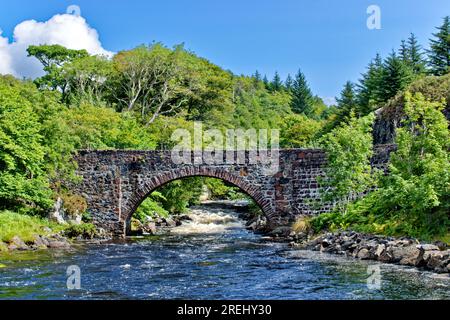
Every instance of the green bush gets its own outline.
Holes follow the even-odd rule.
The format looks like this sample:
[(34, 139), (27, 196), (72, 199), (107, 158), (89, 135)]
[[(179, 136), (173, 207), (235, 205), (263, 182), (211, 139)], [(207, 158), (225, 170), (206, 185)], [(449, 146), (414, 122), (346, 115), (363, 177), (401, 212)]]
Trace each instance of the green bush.
[(97, 232), (96, 227), (91, 223), (84, 223), (77, 225), (73, 224), (67, 227), (64, 231), (64, 235), (70, 238), (76, 238), (80, 236), (84, 238), (85, 239), (90, 239), (94, 238)]

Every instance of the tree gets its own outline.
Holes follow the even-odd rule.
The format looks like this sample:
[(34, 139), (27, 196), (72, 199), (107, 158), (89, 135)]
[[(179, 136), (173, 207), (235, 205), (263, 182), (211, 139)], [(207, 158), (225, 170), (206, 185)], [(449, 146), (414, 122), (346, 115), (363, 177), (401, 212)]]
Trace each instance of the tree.
[(252, 77), (254, 81), (254, 86), (257, 88), (258, 87), (260, 82), (262, 81), (261, 76), (261, 75), (258, 70), (256, 70), (254, 75)]
[(293, 114), (286, 117), (284, 117), (280, 132), (280, 148), (296, 148), (307, 147), (312, 144), (313, 140), (315, 136), (321, 128), (321, 122), (307, 117), (304, 115)]
[(375, 58), (369, 64), (366, 72), (362, 76), (357, 86), (358, 96), (357, 98), (359, 107), (359, 114), (366, 115), (373, 111), (384, 99), (383, 95), (381, 91), (381, 87), (383, 79), (383, 69), (384, 69), (381, 57), (378, 53)]
[(374, 118), (373, 113), (365, 117), (357, 119), (352, 113), (347, 125), (336, 128), (331, 132), (322, 137), (320, 143), (327, 155), (327, 167), (325, 170), (326, 176), (319, 180), (322, 188), (322, 200), (337, 202), (338, 208), (345, 214), (349, 203), (359, 195), (374, 186), (375, 181), (370, 162), (373, 153), (372, 136), (372, 126)]
[(283, 87), (283, 84), (279, 75), (277, 71), (276, 71), (273, 79), (270, 85), (271, 90), (277, 92), (277, 91), (281, 91)]
[(286, 79), (285, 82), (285, 86), (287, 91), (290, 91), (292, 89), (293, 85), (293, 80), (290, 74), (288, 74)]
[(178, 58), (182, 48), (178, 46), (172, 51), (164, 47), (160, 44), (155, 44), (148, 47), (142, 46), (132, 50), (118, 53), (113, 60), (117, 75), (116, 84), (115, 97), (122, 109), (129, 111), (137, 111), (141, 116), (143, 122), (148, 126), (160, 115), (169, 114), (176, 112), (187, 102), (186, 94), (188, 89), (182, 86), (183, 76), (182, 70), (178, 63)]
[(45, 171), (45, 162), (46, 148), (43, 142), (42, 126), (31, 102), (27, 99), (26, 91), (33, 90), (28, 84), (24, 86), (18, 81), (10, 77), (0, 78), (0, 208), (5, 209), (17, 208), (27, 205), (47, 209), (52, 204), (48, 178)]
[(426, 62), (423, 57), (422, 48), (418, 43), (418, 41), (416, 37), (413, 33), (411, 33), (409, 38), (408, 39), (408, 47), (409, 61), (409, 65), (412, 69), (413, 73), (417, 75), (424, 74), (426, 71)]
[(86, 57), (77, 58), (72, 61), (65, 64), (62, 68), (62, 74), (68, 85), (66, 90), (65, 101), (70, 104), (78, 105), (82, 102), (93, 104), (106, 104), (108, 97), (111, 93), (112, 88), (111, 79), (113, 76), (113, 71), (112, 62), (104, 57), (94, 56), (88, 56)]
[(397, 93), (404, 89), (412, 82), (413, 78), (412, 71), (401, 59), (397, 57), (396, 53), (393, 51), (385, 60), (383, 66), (382, 78), (381, 87), (381, 91), (383, 95), (383, 102), (384, 102), (395, 96)]
[(336, 98), (337, 106), (337, 112), (336, 117), (333, 122), (333, 128), (343, 123), (348, 122), (352, 114), (358, 114), (358, 108), (355, 91), (354, 89), (355, 85), (351, 82), (347, 81), (342, 90), (339, 97)]
[(397, 150), (390, 156), (389, 174), (382, 179), (379, 190), (375, 191), (374, 196), (375, 201), (373, 207), (368, 209), (385, 219), (395, 217), (395, 221), (401, 221), (400, 225), (394, 233), (408, 233), (412, 236), (421, 237), (447, 233), (450, 225), (448, 213), (450, 209), (450, 163), (449, 159), (450, 137), (447, 120), (442, 112), (444, 106), (443, 102), (431, 102), (425, 99), (420, 92), (412, 96), (408, 91), (405, 95), (405, 104), (404, 108), (405, 116), (401, 127), (397, 129), (396, 140)]
[(409, 65), (410, 63), (410, 52), (405, 40), (402, 40), (401, 43), (399, 51), (399, 56), (402, 61), (406, 64)]
[(266, 90), (270, 90), (270, 84), (268, 79), (266, 75), (264, 75), (263, 80), (264, 85), (266, 89)]
[(312, 111), (313, 96), (311, 91), (308, 85), (305, 77), (303, 73), (299, 70), (297, 74), (293, 83), (292, 90), (292, 97), (291, 108), (293, 112), (299, 114), (303, 114), (307, 116), (311, 115)]
[(35, 80), (36, 85), (40, 88), (45, 88), (53, 90), (59, 89), (62, 93), (63, 99), (67, 89), (67, 81), (61, 73), (61, 69), (65, 63), (73, 61), (74, 59), (86, 57), (90, 54), (85, 50), (74, 50), (68, 49), (60, 45), (42, 45), (36, 46), (32, 45), (27, 48), (28, 56), (33, 56), (43, 65), (43, 69), (46, 73), (44, 76)]
[(450, 16), (446, 16), (441, 26), (437, 28), (438, 32), (433, 34), (434, 39), (430, 39), (430, 50), (428, 53), (429, 61), (429, 65), (431, 69), (432, 74), (437, 76), (446, 74), (449, 70), (450, 66)]

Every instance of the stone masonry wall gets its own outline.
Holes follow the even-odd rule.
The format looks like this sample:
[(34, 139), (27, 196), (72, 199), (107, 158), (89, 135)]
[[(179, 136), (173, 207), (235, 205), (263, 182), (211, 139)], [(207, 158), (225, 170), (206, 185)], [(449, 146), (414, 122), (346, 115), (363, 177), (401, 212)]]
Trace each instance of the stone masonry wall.
[[(77, 172), (82, 178), (82, 182), (74, 187), (73, 191), (86, 199), (94, 223), (116, 237), (124, 236), (132, 215), (141, 202), (154, 190), (165, 183), (185, 177), (194, 176), (205, 176), (219, 178), (234, 184), (254, 199), (261, 208), (268, 219), (270, 227), (274, 227), (287, 224), (295, 220), (296, 216), (322, 213), (332, 209), (331, 203), (318, 205), (313, 201), (319, 199), (319, 189), (317, 177), (323, 175), (323, 169), (326, 164), (326, 156), (323, 151), (316, 149), (284, 149), (279, 151), (279, 165), (277, 171), (267, 175), (262, 165), (250, 163), (247, 152), (243, 164), (199, 164), (175, 164), (172, 160), (170, 151), (129, 151), (125, 150), (91, 151), (79, 151), (76, 160), (78, 164)], [(381, 146), (372, 161), (377, 166), (386, 162), (390, 151), (389, 147)]]

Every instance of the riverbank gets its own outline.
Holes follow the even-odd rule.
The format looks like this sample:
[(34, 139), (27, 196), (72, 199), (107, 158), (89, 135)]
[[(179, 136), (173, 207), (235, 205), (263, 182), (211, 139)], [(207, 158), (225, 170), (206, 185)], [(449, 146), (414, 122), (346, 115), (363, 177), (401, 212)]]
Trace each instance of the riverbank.
[(311, 240), (306, 239), (309, 237), (296, 237), (296, 240), (291, 239), (290, 245), (294, 248), (347, 256), (362, 260), (373, 260), (385, 263), (390, 263), (413, 267), (438, 273), (450, 273), (450, 249), (449, 245), (443, 242), (427, 243), (422, 243), (416, 239), (407, 237), (397, 238), (359, 233), (352, 231), (343, 231), (335, 233), (328, 233), (318, 236)]
[(60, 224), (35, 216), (31, 216), (10, 211), (0, 211), (0, 252), (36, 250), (53, 249), (69, 249), (75, 240), (83, 240), (96, 238), (103, 239), (104, 235), (90, 223), (72, 224), (68, 223)]

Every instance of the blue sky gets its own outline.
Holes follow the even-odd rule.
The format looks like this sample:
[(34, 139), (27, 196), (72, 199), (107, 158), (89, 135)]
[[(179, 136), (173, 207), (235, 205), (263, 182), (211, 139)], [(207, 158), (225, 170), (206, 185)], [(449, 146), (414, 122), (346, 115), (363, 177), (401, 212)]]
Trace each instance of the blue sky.
[[(339, 1), (325, 0), (306, 1), (302, 0), (252, 0), (246, 1), (229, 0), (225, 1), (199, 0), (184, 1), (178, 0), (150, 1), (137, 0), (117, 1), (92, 0), (52, 1), (3, 1), (0, 16), (0, 27), (3, 31), (3, 37), (11, 38), (15, 26), (25, 20), (46, 21), (56, 14), (65, 13), (68, 6), (74, 4), (81, 8), (81, 14), (92, 28), (97, 30), (103, 48), (114, 52), (154, 41), (160, 41), (169, 46), (185, 42), (185, 47), (217, 64), (238, 74), (251, 74), (257, 69), (271, 79), (276, 69), (284, 79), (288, 72), (294, 74), (299, 67), (303, 70), (315, 94), (325, 98), (337, 96), (346, 80), (356, 81), (368, 62), (378, 52), (384, 56), (399, 45), (401, 39), (407, 38), (410, 32), (414, 32), (425, 47), (435, 27), (441, 24), (443, 16), (450, 15), (450, 1), (446, 0), (343, 0)], [(366, 10), (371, 3), (381, 7), (381, 30), (369, 30), (366, 26), (367, 15)]]

